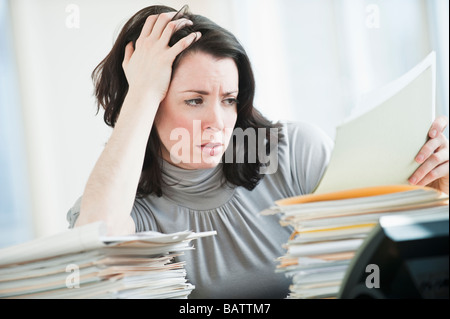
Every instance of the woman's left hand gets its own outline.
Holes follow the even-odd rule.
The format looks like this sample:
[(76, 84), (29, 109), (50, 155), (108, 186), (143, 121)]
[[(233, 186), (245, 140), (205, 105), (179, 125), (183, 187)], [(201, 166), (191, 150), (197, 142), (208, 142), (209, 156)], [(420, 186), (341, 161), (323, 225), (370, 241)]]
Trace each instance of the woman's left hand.
[(417, 163), (421, 164), (419, 167), (409, 179), (409, 183), (416, 185), (427, 186), (435, 188), (445, 193), (449, 194), (449, 142), (443, 133), (448, 124), (448, 118), (445, 116), (440, 116), (433, 122), (428, 133), (429, 139), (420, 150), (415, 159)]

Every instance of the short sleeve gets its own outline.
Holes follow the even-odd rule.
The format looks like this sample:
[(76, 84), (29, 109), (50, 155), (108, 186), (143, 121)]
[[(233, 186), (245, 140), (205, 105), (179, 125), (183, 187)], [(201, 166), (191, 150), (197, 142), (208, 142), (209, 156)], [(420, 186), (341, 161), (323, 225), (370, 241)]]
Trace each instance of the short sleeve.
[[(132, 210), (130, 214), (135, 224), (135, 230), (136, 232), (148, 230), (157, 230), (156, 222), (148, 207), (145, 200), (140, 199), (136, 199), (133, 206)], [(70, 209), (67, 213), (66, 218), (69, 224), (69, 228), (73, 228), (80, 213), (81, 201), (81, 196)]]
[(149, 231), (161, 231), (157, 225), (156, 221), (150, 208), (149, 197), (144, 198), (136, 198), (131, 212), (131, 216), (135, 224), (136, 232)]
[(321, 179), (329, 162), (334, 144), (330, 137), (322, 130), (318, 127), (312, 124), (303, 122), (297, 123), (287, 123), (287, 132), (289, 152), (289, 162), (291, 174), (294, 183), (298, 186), (300, 194), (308, 194), (314, 191)]

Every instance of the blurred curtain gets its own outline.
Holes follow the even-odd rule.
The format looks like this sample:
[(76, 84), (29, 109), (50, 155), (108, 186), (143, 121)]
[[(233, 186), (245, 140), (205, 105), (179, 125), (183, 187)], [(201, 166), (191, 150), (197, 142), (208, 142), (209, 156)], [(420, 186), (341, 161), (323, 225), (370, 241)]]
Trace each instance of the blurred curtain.
[(271, 119), (304, 120), (318, 125), (333, 137), (337, 126), (354, 110), (361, 94), (386, 84), (407, 72), (434, 50), (437, 55), (438, 72), (437, 77), (437, 114), (448, 114), (448, 36), (449, 0), (314, 0), (235, 0), (234, 8), (236, 13), (236, 31), (247, 50), (253, 62), (257, 79), (257, 107)]
[(18, 96), (17, 82), (10, 25), (8, 0), (0, 0), (0, 247), (22, 242), (32, 237), (29, 203), (29, 196), (26, 173), (27, 168), (22, 123), (21, 108)]

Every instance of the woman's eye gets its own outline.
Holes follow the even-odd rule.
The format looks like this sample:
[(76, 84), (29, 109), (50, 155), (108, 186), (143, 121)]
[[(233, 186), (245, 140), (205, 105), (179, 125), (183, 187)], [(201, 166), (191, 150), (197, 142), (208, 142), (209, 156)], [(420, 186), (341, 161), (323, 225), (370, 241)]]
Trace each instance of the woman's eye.
[(200, 98), (196, 98), (196, 99), (185, 100), (185, 104), (189, 106), (198, 106), (202, 104), (203, 102), (204, 101)]
[(238, 103), (237, 99), (233, 98), (227, 98), (229, 99), (225, 99), (224, 102), (227, 105), (232, 106), (238, 104)]

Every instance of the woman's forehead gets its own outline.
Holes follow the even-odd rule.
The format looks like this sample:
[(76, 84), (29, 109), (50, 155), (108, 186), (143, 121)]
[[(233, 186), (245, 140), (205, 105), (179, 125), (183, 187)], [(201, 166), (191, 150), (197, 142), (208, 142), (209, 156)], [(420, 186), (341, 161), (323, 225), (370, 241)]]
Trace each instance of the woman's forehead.
[(210, 90), (210, 87), (220, 85), (226, 91), (232, 92), (238, 90), (238, 82), (239, 78), (238, 71), (235, 61), (230, 58), (218, 58), (210, 54), (202, 52), (193, 52), (184, 56), (178, 65), (173, 75), (171, 86), (177, 87), (177, 90), (196, 90), (201, 91)]

